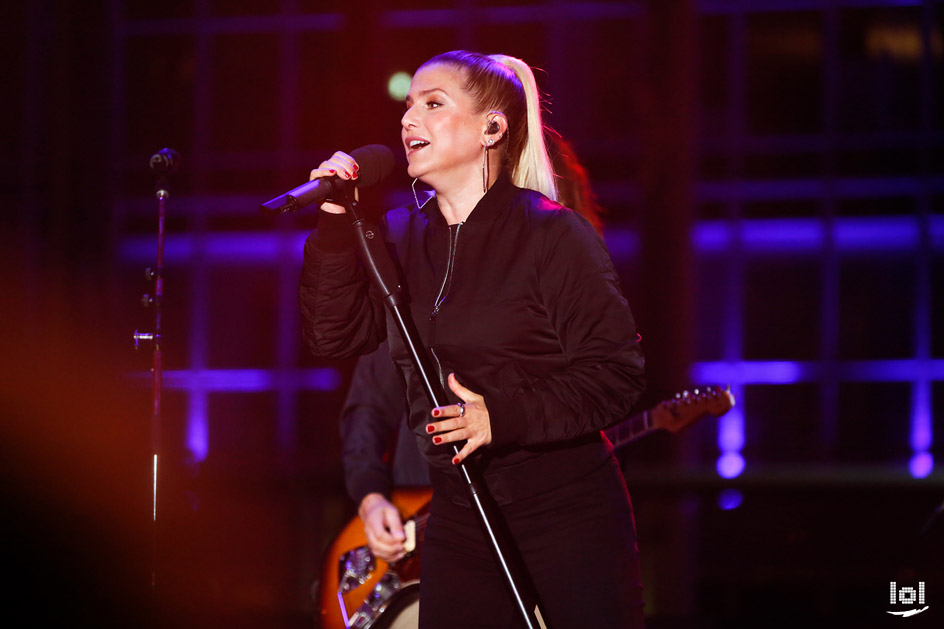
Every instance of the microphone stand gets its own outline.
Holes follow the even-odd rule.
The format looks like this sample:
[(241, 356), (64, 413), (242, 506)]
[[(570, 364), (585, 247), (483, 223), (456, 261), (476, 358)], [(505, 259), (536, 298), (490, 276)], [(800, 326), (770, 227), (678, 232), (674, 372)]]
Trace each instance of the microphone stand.
[[(449, 403), (427, 355), (408, 308), (407, 297), (380, 230), (362, 214), (351, 184), (344, 185), (343, 204), (353, 221), (360, 257), (372, 282), (383, 298), (385, 305), (391, 313), (402, 336), (412, 362), (421, 379), (428, 400), (433, 407), (443, 406)], [(472, 462), (467, 459), (457, 465), (460, 475), (465, 482), (471, 502), (497, 559), (506, 582), (510, 588), (517, 610), (528, 629), (547, 629), (533, 586), (499, 512), (479, 472)], [(454, 454), (459, 454), (460, 448), (453, 443)]]
[(152, 307), (154, 312), (154, 327), (152, 332), (134, 332), (134, 349), (138, 350), (142, 341), (152, 342), (153, 353), (152, 360), (152, 411), (149, 429), (152, 455), (151, 468), (151, 496), (152, 516), (151, 555), (151, 581), (150, 586), (152, 607), (156, 606), (157, 567), (158, 466), (161, 447), (160, 439), (162, 380), (162, 311), (165, 232), (165, 216), (166, 200), (170, 196), (168, 177), (176, 171), (180, 156), (172, 149), (165, 148), (150, 158), (150, 169), (156, 173), (155, 196), (158, 202), (157, 259), (155, 268), (145, 268), (145, 279), (154, 281), (153, 295), (144, 294), (141, 299), (143, 307)]

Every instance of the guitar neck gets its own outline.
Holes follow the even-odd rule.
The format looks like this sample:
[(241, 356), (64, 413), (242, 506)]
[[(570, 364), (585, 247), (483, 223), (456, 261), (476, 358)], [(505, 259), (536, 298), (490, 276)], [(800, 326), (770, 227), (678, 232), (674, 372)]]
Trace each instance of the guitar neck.
[(609, 428), (604, 431), (607, 438), (613, 444), (614, 448), (619, 448), (647, 433), (655, 431), (657, 428), (652, 425), (649, 410), (632, 416)]
[(698, 387), (691, 392), (685, 391), (674, 396), (639, 414), (634, 415), (604, 431), (608, 439), (618, 448), (646, 434), (662, 429), (676, 433), (706, 416), (721, 416), (733, 407), (735, 400), (729, 389), (718, 386)]

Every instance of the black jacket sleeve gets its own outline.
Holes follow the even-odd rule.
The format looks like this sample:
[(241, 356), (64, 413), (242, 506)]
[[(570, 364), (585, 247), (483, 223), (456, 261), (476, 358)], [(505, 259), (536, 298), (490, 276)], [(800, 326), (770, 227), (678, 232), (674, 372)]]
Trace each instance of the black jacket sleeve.
[(391, 453), (399, 426), (404, 420), (406, 405), (402, 384), (389, 355), (387, 344), (383, 342), (377, 350), (360, 358), (354, 371), (350, 389), (341, 412), (340, 421), (340, 431), (342, 443), (342, 459), (348, 493), (357, 505), (368, 493), (377, 492), (383, 494), (389, 499), (391, 487)]
[(644, 362), (632, 313), (620, 290), (618, 278), (603, 241), (586, 221), (573, 212), (562, 210), (556, 219), (545, 224), (534, 253), (544, 309), (556, 332), (568, 366), (545, 378), (511, 390), (497, 390), (486, 396), (486, 405), (495, 419), (492, 423), (493, 445), (530, 445), (563, 441), (601, 430), (626, 417), (644, 389), (643, 370)]
[(318, 229), (312, 232), (305, 244), (304, 263), (300, 281), (299, 294), (303, 338), (314, 355), (337, 358), (346, 358), (367, 353), (374, 350), (386, 334), (383, 305), (369, 296), (369, 281), (358, 260), (350, 218), (343, 214), (338, 215), (320, 211)]

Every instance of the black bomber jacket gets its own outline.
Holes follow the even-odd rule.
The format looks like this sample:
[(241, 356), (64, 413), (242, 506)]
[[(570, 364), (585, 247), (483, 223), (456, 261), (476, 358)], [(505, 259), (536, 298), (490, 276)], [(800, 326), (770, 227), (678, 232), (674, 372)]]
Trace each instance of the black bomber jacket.
[[(411, 314), (451, 402), (458, 402), (444, 381), (451, 371), (465, 387), (484, 396), (491, 422), (492, 443), (474, 454), (497, 501), (503, 503), (536, 494), (584, 474), (611, 457), (611, 448), (599, 431), (626, 417), (644, 389), (643, 359), (634, 320), (603, 241), (585, 219), (536, 192), (516, 187), (502, 174), (463, 224), (448, 226), (434, 198), (423, 206), (392, 210), (386, 214), (386, 236), (401, 266), (409, 293)], [(359, 263), (349, 217), (320, 212), (319, 227), (307, 240), (299, 296), (305, 341), (316, 355), (346, 357), (371, 352), (390, 331), (390, 354), (406, 380), (410, 426), (433, 469), (434, 486), (450, 489), (459, 479), (451, 463), (452, 447), (433, 445), (424, 428), (431, 421), (429, 405), (395, 326), (369, 288), (367, 278)]]

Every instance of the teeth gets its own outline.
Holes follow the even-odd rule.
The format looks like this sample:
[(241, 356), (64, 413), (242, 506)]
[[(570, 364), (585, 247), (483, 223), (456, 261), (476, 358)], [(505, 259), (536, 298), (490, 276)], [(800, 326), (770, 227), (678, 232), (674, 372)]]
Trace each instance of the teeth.
[(409, 144), (409, 148), (414, 148), (421, 145), (426, 145), (429, 143), (428, 142), (420, 140), (411, 140)]

